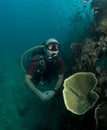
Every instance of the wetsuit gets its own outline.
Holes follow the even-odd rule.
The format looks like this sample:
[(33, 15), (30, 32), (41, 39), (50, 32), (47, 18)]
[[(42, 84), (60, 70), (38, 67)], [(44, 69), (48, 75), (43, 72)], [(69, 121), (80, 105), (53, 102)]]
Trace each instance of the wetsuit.
[(64, 74), (64, 64), (63, 60), (59, 57), (56, 59), (51, 61), (47, 61), (45, 57), (43, 55), (44, 59), (43, 58), (44, 62), (44, 65), (41, 66), (40, 63), (41, 61), (40, 60), (36, 60), (31, 63), (27, 72), (27, 74), (28, 74), (35, 78), (35, 80), (40, 80), (41, 77), (43, 77), (43, 79), (47, 80), (52, 76), (56, 76), (62, 74)]

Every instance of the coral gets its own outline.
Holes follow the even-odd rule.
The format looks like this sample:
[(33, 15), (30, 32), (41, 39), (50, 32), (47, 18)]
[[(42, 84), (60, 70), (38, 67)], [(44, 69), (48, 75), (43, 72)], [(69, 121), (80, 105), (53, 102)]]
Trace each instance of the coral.
[(94, 73), (88, 72), (79, 72), (74, 74), (68, 78), (64, 80), (64, 86), (63, 95), (66, 108), (75, 114), (79, 115), (83, 114), (89, 110), (96, 102), (99, 96), (97, 94), (93, 89), (96, 87), (97, 81), (96, 77), (95, 77)]

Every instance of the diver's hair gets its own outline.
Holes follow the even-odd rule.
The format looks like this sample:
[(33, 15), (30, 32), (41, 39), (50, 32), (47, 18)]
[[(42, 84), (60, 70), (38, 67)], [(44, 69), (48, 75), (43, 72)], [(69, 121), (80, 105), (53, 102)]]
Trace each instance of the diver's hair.
[(59, 42), (54, 38), (49, 38), (45, 43), (45, 45), (47, 45), (51, 43), (55, 43), (59, 44)]

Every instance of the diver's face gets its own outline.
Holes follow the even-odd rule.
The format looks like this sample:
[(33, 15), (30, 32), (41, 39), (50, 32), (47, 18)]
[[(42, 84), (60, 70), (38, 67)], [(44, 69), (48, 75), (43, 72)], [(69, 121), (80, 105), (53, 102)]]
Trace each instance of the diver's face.
[(56, 50), (58, 51), (54, 51), (46, 50), (46, 54), (48, 57), (57, 56), (58, 56), (58, 52), (60, 51)]
[(59, 52), (59, 45), (55, 43), (51, 43), (48, 45), (46, 45), (45, 51), (47, 60), (51, 60), (51, 61), (57, 57)]
[(56, 57), (58, 56), (59, 50), (55, 51), (51, 51), (47, 49), (45, 52), (46, 52), (46, 57), (48, 60), (52, 60)]

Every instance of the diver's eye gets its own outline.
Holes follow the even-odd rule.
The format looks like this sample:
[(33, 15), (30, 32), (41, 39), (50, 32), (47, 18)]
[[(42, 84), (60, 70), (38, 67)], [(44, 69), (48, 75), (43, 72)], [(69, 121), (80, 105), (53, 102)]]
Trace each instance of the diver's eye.
[(49, 46), (48, 44), (48, 49), (51, 50), (53, 46), (51, 43)]
[(47, 45), (47, 49), (51, 51), (57, 51), (59, 49), (59, 45), (55, 43), (49, 43), (51, 44)]
[(56, 46), (55, 46), (58, 51), (59, 47), (56, 43)]

